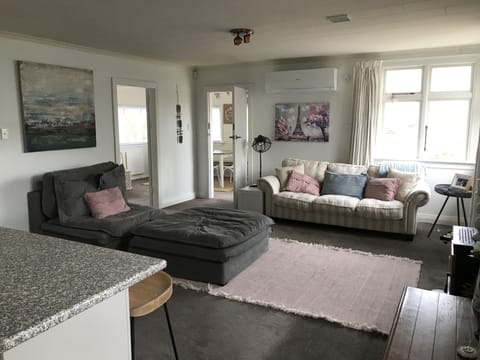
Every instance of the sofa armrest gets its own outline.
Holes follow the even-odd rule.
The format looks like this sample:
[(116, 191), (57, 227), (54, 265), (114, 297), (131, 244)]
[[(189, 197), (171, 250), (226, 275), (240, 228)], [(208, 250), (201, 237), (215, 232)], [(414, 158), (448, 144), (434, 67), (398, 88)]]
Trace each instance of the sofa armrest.
[(260, 190), (264, 193), (264, 203), (265, 215), (270, 216), (272, 215), (272, 207), (273, 195), (279, 193), (280, 189), (280, 183), (279, 179), (275, 176), (266, 176), (257, 180), (257, 185)]
[(29, 220), (29, 231), (33, 233), (37, 233), (41, 234), (43, 233), (42, 228), (42, 223), (47, 220), (45, 216), (42, 211), (41, 195), (41, 191), (32, 191), (27, 193), (28, 214)]
[(404, 202), (406, 207), (414, 206), (415, 207), (421, 207), (427, 204), (430, 199), (431, 195), (431, 191), (429, 186), (425, 180), (420, 180), (416, 185), (407, 195)]

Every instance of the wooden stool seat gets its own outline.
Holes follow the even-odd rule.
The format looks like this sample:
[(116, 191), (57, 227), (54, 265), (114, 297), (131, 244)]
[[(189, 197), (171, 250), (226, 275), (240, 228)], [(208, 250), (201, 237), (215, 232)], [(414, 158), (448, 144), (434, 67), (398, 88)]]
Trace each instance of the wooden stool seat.
[(172, 278), (165, 272), (159, 272), (141, 281), (129, 288), (129, 301), (130, 317), (131, 341), (132, 359), (135, 359), (135, 337), (134, 318), (148, 315), (163, 305), (165, 313), (175, 358), (178, 360), (178, 356), (174, 338), (167, 307), (167, 302), (171, 297), (173, 293)]
[(169, 300), (173, 293), (172, 280), (168, 274), (164, 272), (159, 272), (143, 280), (129, 288), (130, 317), (140, 317), (148, 314), (159, 308)]

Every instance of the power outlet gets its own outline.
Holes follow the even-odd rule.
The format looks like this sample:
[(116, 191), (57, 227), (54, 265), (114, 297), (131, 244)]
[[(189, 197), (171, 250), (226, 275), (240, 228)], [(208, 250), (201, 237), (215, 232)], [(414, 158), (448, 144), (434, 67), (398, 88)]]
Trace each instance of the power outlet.
[(2, 140), (7, 140), (8, 138), (8, 129), (4, 128), (1, 129), (1, 134), (0, 136)]

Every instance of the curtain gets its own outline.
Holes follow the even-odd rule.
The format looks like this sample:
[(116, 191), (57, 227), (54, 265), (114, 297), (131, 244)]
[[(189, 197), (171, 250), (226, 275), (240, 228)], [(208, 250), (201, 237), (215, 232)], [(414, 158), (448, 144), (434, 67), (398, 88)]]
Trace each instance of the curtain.
[(479, 136), (479, 141), (477, 147), (476, 161), (475, 170), (473, 177), (473, 185), (471, 207), (470, 218), (469, 225), (476, 227), (480, 230), (480, 198), (478, 185), (480, 185), (480, 134)]
[(381, 69), (382, 65), (382, 61), (363, 61), (355, 64), (353, 72), (353, 122), (350, 161), (353, 164), (362, 164), (369, 165), (372, 161), (372, 151), (377, 122), (381, 94), (380, 89)]

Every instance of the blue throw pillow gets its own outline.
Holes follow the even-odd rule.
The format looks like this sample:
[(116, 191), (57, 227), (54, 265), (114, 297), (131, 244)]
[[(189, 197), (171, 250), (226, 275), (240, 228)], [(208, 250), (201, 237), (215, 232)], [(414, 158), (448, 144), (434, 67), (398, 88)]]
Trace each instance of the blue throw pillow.
[(366, 185), (368, 178), (367, 174), (349, 174), (335, 173), (327, 171), (325, 174), (324, 182), (321, 191), (321, 195), (343, 195), (347, 196), (356, 197), (362, 200), (364, 189)]

